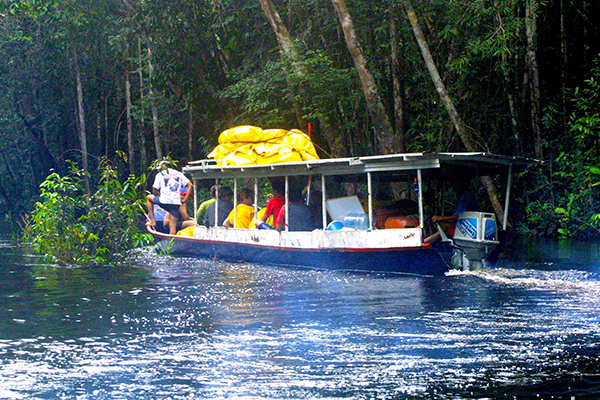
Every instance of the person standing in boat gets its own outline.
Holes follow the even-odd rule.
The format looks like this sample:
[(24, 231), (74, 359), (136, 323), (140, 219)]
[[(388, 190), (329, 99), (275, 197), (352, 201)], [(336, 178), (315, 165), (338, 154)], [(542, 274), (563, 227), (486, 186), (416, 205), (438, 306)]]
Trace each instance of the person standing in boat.
[(223, 226), (229, 228), (239, 228), (248, 229), (251, 221), (254, 215), (254, 209), (253, 205), (254, 201), (254, 193), (250, 190), (245, 188), (238, 191), (237, 196), (238, 204), (236, 208), (230, 212), (228, 216), (223, 223)]
[[(150, 221), (146, 224), (152, 227), (156, 227), (156, 221), (154, 213), (154, 206), (155, 204), (167, 211), (172, 217), (169, 222), (169, 233), (173, 235), (177, 232), (177, 221), (182, 219), (181, 206), (186, 204), (193, 186), (190, 180), (181, 172), (169, 167), (170, 163), (166, 161), (161, 161), (159, 165), (159, 171), (155, 178), (153, 186), (153, 194), (146, 195), (146, 203)], [(183, 196), (180, 195), (182, 186), (188, 189)]]
[[(233, 208), (232, 200), (233, 198), (233, 193), (232, 189), (228, 186), (222, 186), (218, 188), (218, 199), (214, 203), (209, 206), (205, 214), (204, 219), (204, 226), (209, 227), (221, 226)], [(215, 221), (215, 208), (218, 208), (218, 214)]]

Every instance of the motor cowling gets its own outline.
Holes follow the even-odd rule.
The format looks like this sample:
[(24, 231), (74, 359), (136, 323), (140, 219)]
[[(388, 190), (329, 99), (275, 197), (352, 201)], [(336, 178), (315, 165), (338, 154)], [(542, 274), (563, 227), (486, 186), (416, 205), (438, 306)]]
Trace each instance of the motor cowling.
[(475, 212), (463, 212), (459, 216), (456, 226), (456, 230), (452, 241), (454, 246), (464, 254), (455, 254), (452, 259), (453, 265), (458, 268), (474, 270), (481, 268), (483, 260), (499, 245), (495, 215), (493, 213)]

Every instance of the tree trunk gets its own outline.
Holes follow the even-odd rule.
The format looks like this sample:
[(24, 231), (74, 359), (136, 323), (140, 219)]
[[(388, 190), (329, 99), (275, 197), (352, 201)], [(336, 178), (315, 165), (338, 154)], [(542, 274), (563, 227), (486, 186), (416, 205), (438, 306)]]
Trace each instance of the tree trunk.
[(103, 124), (105, 134), (104, 137), (104, 156), (108, 156), (109, 152), (110, 140), (109, 141), (110, 135), (108, 134), (109, 130), (109, 121), (108, 100), (108, 96), (105, 96), (104, 101), (104, 107), (103, 111), (104, 119), (103, 117), (104, 126)]
[[(511, 62), (515, 57), (509, 57), (509, 53), (506, 51), (502, 51), (501, 56), (501, 68), (504, 80), (510, 116), (514, 144), (516, 151), (516, 155), (521, 156), (523, 155), (522, 144), (519, 122), (517, 115), (517, 107), (515, 93), (518, 93), (518, 89), (515, 87), (514, 80), (511, 76)], [(501, 32), (505, 32), (502, 16), (499, 13), (495, 15), (495, 20), (497, 25), (497, 29)], [(506, 41), (505, 44), (509, 44)]]
[(188, 106), (188, 160), (193, 160), (193, 140), (194, 126), (193, 109), (193, 105), (190, 98), (187, 100)]
[(535, 156), (539, 159), (543, 159), (541, 126), (540, 105), (539, 72), (537, 62), (537, 42), (536, 38), (537, 32), (537, 0), (526, 0), (525, 12), (526, 11), (525, 23), (527, 42), (527, 64), (530, 75), (529, 84), (530, 82), (530, 101), (532, 125), (534, 136)]
[(405, 9), (416, 39), (429, 72), (430, 76), (455, 128), (465, 147), (469, 151), (476, 151), (474, 146), (450, 97), (440, 76), (419, 23), (411, 3), (409, 0), (404, 0)]
[(144, 67), (143, 59), (143, 55), (141, 43), (141, 39), (138, 37), (138, 75), (139, 79), (140, 101), (140, 130), (139, 128), (141, 161), (142, 168), (144, 168), (148, 165), (148, 161), (146, 139), (145, 109), (144, 98), (144, 88), (143, 65)]
[(152, 54), (150, 48), (148, 48), (148, 60), (149, 82), (149, 93), (152, 117), (152, 121), (154, 141), (155, 147), (156, 157), (159, 161), (163, 158), (163, 154), (161, 144), (161, 137), (160, 133), (158, 117), (158, 113), (155, 96), (153, 88), (153, 65), (151, 60)]
[(521, 156), (523, 155), (522, 144), (518, 119), (517, 116), (517, 110), (515, 101), (515, 97), (512, 91), (513, 87), (509, 71), (510, 65), (508, 59), (508, 55), (503, 52), (502, 57), (502, 67), (503, 73), (506, 89), (507, 99), (509, 107), (510, 116), (513, 133), (513, 138), (515, 146), (516, 151), (516, 155)]
[(132, 113), (131, 92), (131, 84), (128, 70), (125, 74), (126, 81), (125, 84), (126, 108), (127, 128), (128, 155), (127, 156), (129, 168), (129, 174), (135, 174), (134, 159), (133, 129)]
[[(301, 58), (297, 50), (294, 42), (279, 14), (270, 0), (259, 0), (262, 8), (275, 34), (284, 59), (284, 65), (290, 64), (293, 72), (301, 76), (305, 74), (300, 62)], [(292, 101), (298, 123), (303, 129), (305, 124), (303, 120), (304, 113), (301, 106), (295, 98), (295, 89), (291, 80), (289, 79), (290, 71), (286, 71), (286, 79), (288, 86), (294, 95)]]
[[(86, 127), (85, 122), (83, 93), (79, 63), (79, 58), (78, 51), (74, 51), (74, 63), (76, 79), (77, 105), (78, 128), (82, 157), (82, 169), (87, 172), (89, 171), (88, 163), (87, 140)], [(85, 189), (87, 194), (90, 195), (89, 178), (86, 176), (84, 180)]]
[[(283, 56), (284, 61), (289, 62), (293, 70), (293, 73), (300, 77), (306, 76), (306, 73), (300, 61), (301, 59), (294, 42), (286, 27), (274, 6), (271, 0), (259, 0), (262, 8), (271, 26), (274, 31)], [(327, 116), (321, 116), (319, 119), (319, 127), (332, 152), (335, 157), (347, 156), (347, 143), (342, 135), (333, 131)], [(296, 114), (302, 116), (303, 113), (299, 104), (295, 103), (296, 110)], [(294, 88), (288, 80), (288, 85), (293, 94)]]
[(38, 176), (41, 180), (45, 179), (51, 169), (57, 169), (57, 162), (47, 146), (43, 131), (33, 126), (31, 122), (28, 121), (19, 108), (18, 101), (15, 101), (15, 111), (21, 120), (24, 127), (25, 131), (29, 133), (34, 140), (34, 142), (37, 146), (37, 151), (34, 152), (38, 155), (40, 161), (36, 163), (38, 168), (34, 168), (32, 163), (32, 170), (42, 174)]
[[(465, 147), (469, 151), (477, 151), (476, 147), (474, 146), (452, 101), (439, 74), (415, 13), (410, 0), (404, 0), (405, 9), (426, 64), (434, 84), (447, 111)], [(502, 221), (504, 217), (504, 210), (497, 194), (497, 190), (492, 180), (489, 176), (482, 176), (481, 181), (487, 191), (490, 201), (499, 220)]]
[(358, 38), (351, 16), (347, 8), (344, 0), (332, 0), (333, 5), (339, 19), (344, 35), (347, 47), (352, 57), (356, 69), (359, 76), (368, 110), (373, 124), (375, 135), (381, 154), (390, 154), (396, 152), (398, 146), (398, 138), (394, 136), (394, 132), (384, 105), (379, 93), (375, 80), (373, 76), (367, 67), (367, 61)]
[[(565, 7), (564, 0), (560, 0), (560, 20), (561, 42), (561, 92), (562, 106), (563, 118), (566, 118), (567, 112), (567, 95), (568, 63), (568, 41), (566, 29), (565, 18)], [(566, 123), (563, 123), (563, 134), (566, 134)]]
[(400, 39), (397, 31), (396, 12), (391, 14), (390, 29), (391, 51), (391, 63), (393, 90), (394, 108), (394, 121), (395, 135), (397, 139), (397, 151), (403, 153), (406, 151), (404, 133), (404, 115), (402, 85), (401, 79), (400, 56), (398, 47), (398, 43)]

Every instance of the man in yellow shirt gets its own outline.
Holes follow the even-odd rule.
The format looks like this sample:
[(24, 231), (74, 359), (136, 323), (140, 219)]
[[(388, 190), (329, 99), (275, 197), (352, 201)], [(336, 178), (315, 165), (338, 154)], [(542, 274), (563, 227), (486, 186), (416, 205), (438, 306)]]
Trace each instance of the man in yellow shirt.
[(251, 221), (254, 215), (254, 209), (253, 205), (254, 199), (254, 193), (248, 189), (241, 189), (237, 194), (238, 205), (235, 209), (231, 211), (223, 223), (223, 227), (231, 228), (231, 227), (248, 229)]

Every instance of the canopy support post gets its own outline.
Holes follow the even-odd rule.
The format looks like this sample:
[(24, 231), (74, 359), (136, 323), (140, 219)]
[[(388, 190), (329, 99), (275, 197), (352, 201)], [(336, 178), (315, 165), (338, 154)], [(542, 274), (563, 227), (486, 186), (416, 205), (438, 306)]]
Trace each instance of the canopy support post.
[(218, 215), (219, 202), (220, 194), (220, 193), (219, 178), (215, 179), (216, 191), (215, 210), (215, 220), (214, 218), (215, 223), (214, 227), (217, 227)]
[(285, 206), (284, 204), (285, 210), (285, 216), (284, 221), (285, 229), (286, 233), (289, 229), (289, 182), (289, 178), (286, 174), (285, 179)]
[(194, 213), (193, 211), (195, 226), (198, 222), (197, 217), (197, 193), (198, 192), (197, 187), (197, 180), (195, 179), (192, 180), (193, 184), (193, 192), (194, 196), (193, 203)]
[(369, 230), (373, 230), (373, 205), (372, 184), (372, 176), (371, 172), (368, 172), (367, 175), (368, 200), (368, 212), (369, 226)]
[(234, 213), (233, 216), (234, 216), (233, 220), (233, 224), (234, 229), (237, 221), (237, 178), (235, 178), (233, 179), (234, 183), (234, 189), (233, 208)]
[(507, 183), (504, 212), (502, 229), (506, 232), (508, 221), (508, 217), (509, 203), (512, 181), (512, 172), (513, 166), (512, 162), (509, 166), (509, 168), (507, 182)]
[[(253, 203), (254, 209), (254, 221), (258, 220), (257, 219), (258, 211), (258, 200), (259, 194), (258, 183), (258, 179), (256, 176), (254, 179), (254, 205)], [(255, 221), (255, 229), (259, 229), (258, 228)]]
[(327, 226), (327, 219), (326, 200), (327, 196), (326, 191), (326, 182), (325, 175), (321, 175), (321, 179), (322, 201), (322, 216), (323, 230), (326, 230)]
[(418, 194), (419, 218), (420, 228), (424, 230), (424, 215), (423, 204), (422, 175), (422, 171), (421, 169), (417, 169)]
[(311, 197), (312, 175), (309, 175), (308, 178), (308, 183), (306, 193), (306, 199), (305, 204), (306, 206), (310, 206), (311, 205), (310, 203)]

